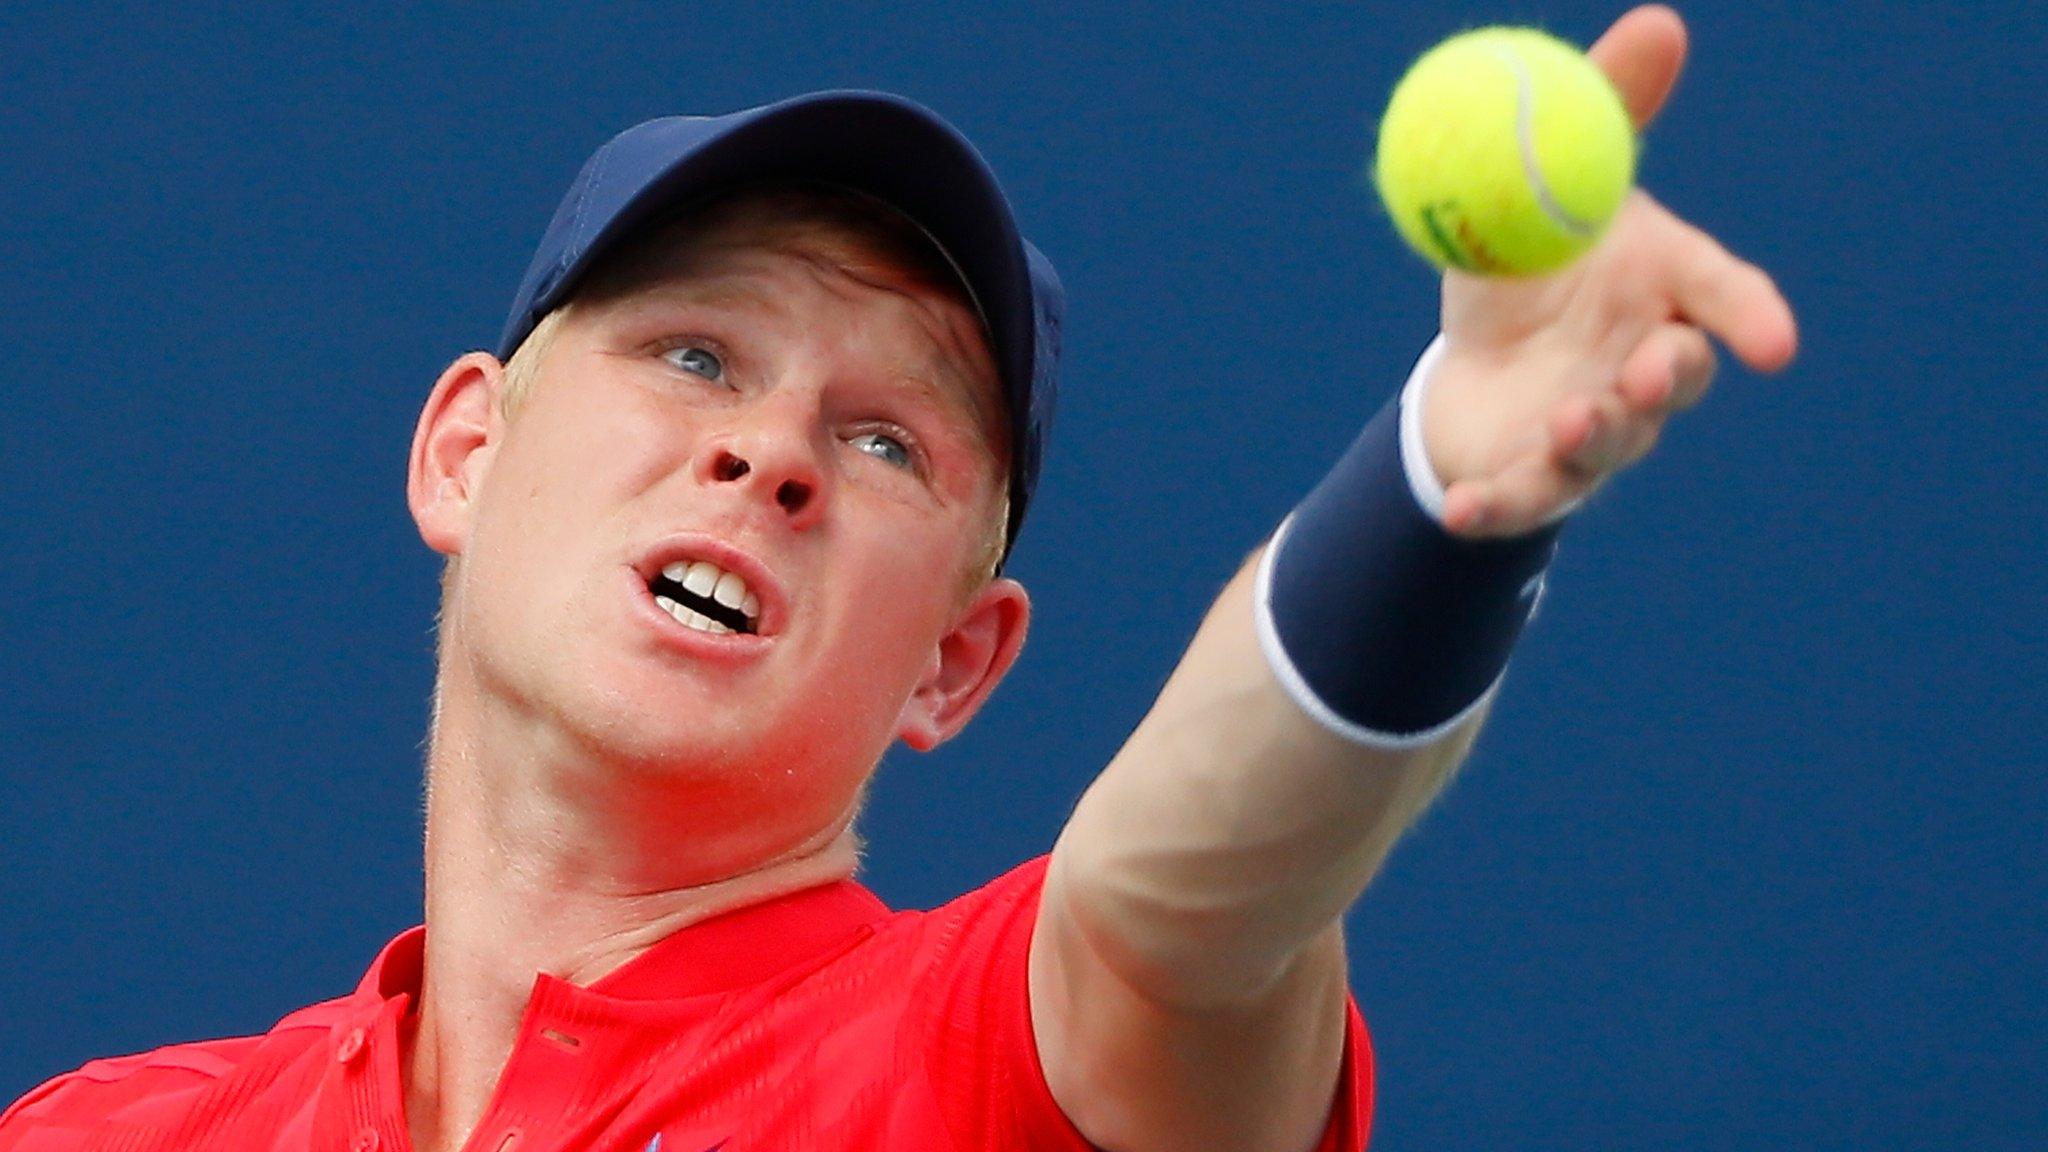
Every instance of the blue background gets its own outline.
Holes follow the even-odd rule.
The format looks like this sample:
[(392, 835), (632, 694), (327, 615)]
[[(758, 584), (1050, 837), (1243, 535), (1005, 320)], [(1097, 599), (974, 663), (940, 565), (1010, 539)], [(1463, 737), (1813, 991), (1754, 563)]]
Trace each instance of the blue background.
[[(418, 915), (419, 777), (437, 570), (403, 510), (402, 463), (418, 403), (447, 359), (492, 340), (532, 244), (579, 161), (613, 130), (656, 113), (726, 110), (821, 86), (887, 87), (940, 108), (984, 148), (1073, 297), (1061, 430), (1015, 565), (1040, 609), (1026, 659), (977, 725), (939, 755), (890, 757), (870, 817), (869, 881), (893, 903), (936, 903), (1049, 846), (1072, 800), (1141, 714), (1218, 586), (1400, 379), (1433, 330), (1434, 288), (1359, 184), (1373, 117), (1408, 58), (1460, 26), (1510, 18), (1590, 41), (1618, 8), (1505, 0), (1495, 4), (391, 5), (6, 5), (0, 17), (0, 780), (0, 1099), (92, 1056), (253, 1029), (351, 985), (380, 943)], [(1376, 1149), (1543, 1147), (2014, 1149), (2048, 1145), (2048, 868), (2043, 868), (2048, 652), (2048, 416), (2042, 363), (2043, 12), (2035, 2), (1702, 5), (1688, 77), (1646, 146), (1644, 184), (1778, 276), (1804, 321), (1803, 358), (1780, 379), (1725, 370), (1712, 400), (1579, 518), (1481, 750), (1353, 915), (1354, 977), (1382, 1062)]]

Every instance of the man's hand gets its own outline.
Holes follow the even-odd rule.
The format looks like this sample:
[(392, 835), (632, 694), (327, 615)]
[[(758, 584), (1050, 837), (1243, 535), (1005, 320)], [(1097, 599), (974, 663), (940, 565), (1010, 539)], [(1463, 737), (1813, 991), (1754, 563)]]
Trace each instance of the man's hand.
[[(1631, 194), (1601, 241), (1584, 257), (1556, 275), (1531, 279), (1493, 279), (1451, 271), (1444, 277), (1442, 319), (1445, 348), (1426, 391), (1422, 427), (1429, 458), (1446, 489), (1445, 524), (1455, 534), (1476, 537), (1520, 535), (1564, 513), (1612, 474), (1649, 452), (1668, 417), (1700, 400), (1715, 371), (1714, 337), (1754, 370), (1775, 371), (1790, 363), (1797, 341), (1793, 315), (1772, 280), (1638, 190)], [(1626, 13), (1589, 51), (1614, 83), (1639, 130), (1655, 116), (1676, 82), (1686, 51), (1685, 26), (1671, 9), (1651, 4)]]

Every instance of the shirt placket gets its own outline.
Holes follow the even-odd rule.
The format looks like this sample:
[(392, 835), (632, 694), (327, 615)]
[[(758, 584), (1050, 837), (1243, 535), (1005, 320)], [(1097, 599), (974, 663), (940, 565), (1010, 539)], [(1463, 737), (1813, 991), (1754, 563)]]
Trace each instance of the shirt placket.
[(328, 1066), (323, 1075), (312, 1138), (314, 1152), (409, 1152), (410, 1143), (403, 1116), (403, 1094), (400, 1070), (401, 1037), (398, 1029), (408, 1001), (398, 997), (349, 1016), (331, 1027), (327, 1041)]
[(592, 1071), (616, 1051), (619, 1023), (587, 1003), (580, 988), (544, 975), (538, 979), (524, 1015), (514, 1049), (501, 1076), (492, 1103), (463, 1152), (546, 1152), (578, 1145), (579, 1121), (587, 1125), (592, 1117)]

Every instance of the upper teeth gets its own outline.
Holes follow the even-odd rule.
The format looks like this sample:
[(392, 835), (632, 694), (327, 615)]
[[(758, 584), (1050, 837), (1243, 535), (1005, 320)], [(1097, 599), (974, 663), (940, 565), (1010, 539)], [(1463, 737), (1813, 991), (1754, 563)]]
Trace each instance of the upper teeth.
[[(751, 624), (758, 621), (760, 606), (758, 597), (749, 590), (744, 579), (709, 562), (677, 562), (666, 565), (662, 571), (663, 576), (696, 595), (706, 597), (724, 606), (738, 609)], [(665, 597), (657, 597), (657, 602), (685, 625), (716, 634), (733, 631), (727, 625)]]

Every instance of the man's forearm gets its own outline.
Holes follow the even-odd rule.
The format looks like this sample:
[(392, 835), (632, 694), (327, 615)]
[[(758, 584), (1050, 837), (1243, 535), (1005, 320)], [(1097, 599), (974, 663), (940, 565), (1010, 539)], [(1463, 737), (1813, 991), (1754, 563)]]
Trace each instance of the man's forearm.
[(1307, 715), (1278, 682), (1261, 650), (1253, 618), (1255, 554), (1220, 596), (1152, 710), (1081, 801), (1054, 854), (1054, 876), (1075, 926), (1123, 979), (1157, 999), (1190, 1007), (1226, 1004), (1256, 996), (1357, 898), (1402, 832), (1430, 802), (1466, 754), (1483, 718), (1483, 708), (1434, 741), (1410, 748), (1376, 747), (1340, 739)]

